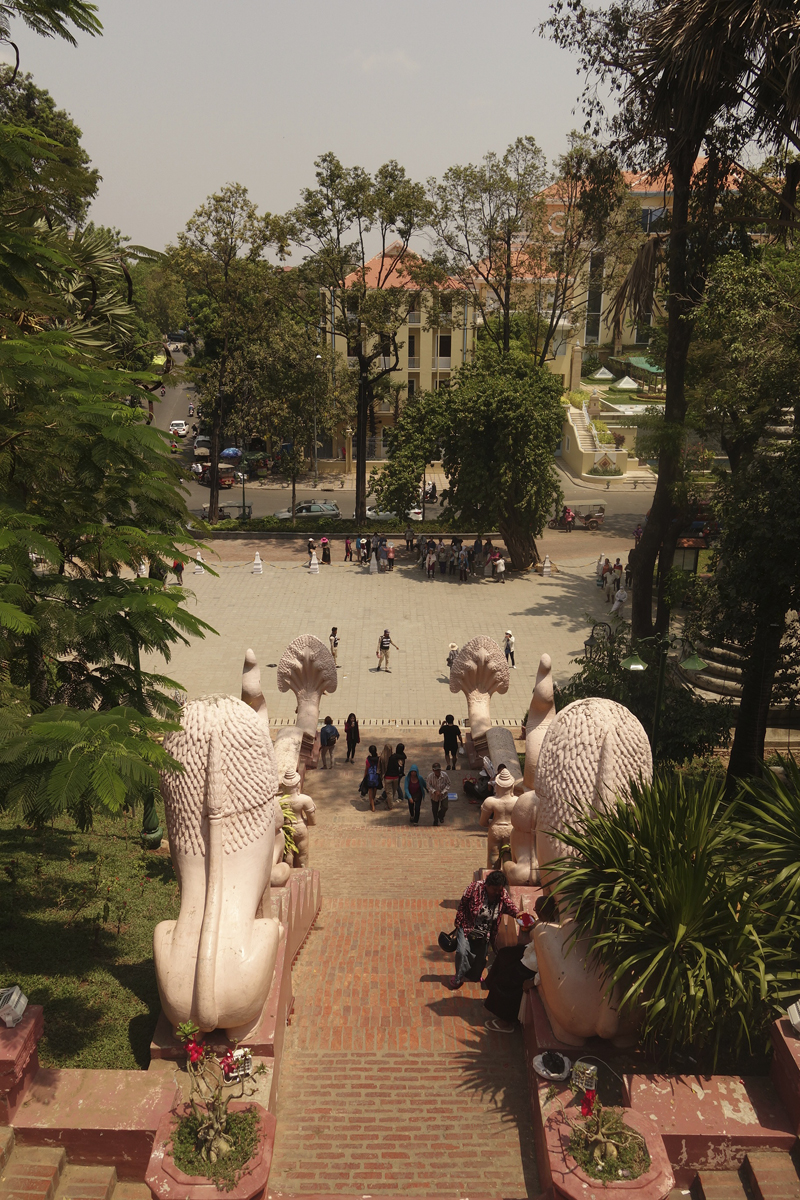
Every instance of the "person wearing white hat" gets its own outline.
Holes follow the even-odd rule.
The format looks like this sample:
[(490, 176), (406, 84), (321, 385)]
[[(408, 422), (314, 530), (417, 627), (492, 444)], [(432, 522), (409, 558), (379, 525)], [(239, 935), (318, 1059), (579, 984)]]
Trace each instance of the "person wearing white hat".
[(510, 630), (506, 630), (504, 636), (504, 650), (506, 661), (511, 663), (511, 668), (516, 669), (515, 660), (515, 638)]

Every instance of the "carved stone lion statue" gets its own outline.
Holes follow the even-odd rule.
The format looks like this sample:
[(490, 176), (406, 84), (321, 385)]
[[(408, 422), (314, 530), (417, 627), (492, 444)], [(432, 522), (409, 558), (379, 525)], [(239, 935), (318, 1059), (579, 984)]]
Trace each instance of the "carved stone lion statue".
[(173, 862), (182, 895), (178, 920), (158, 923), (154, 932), (154, 952), (157, 978), (163, 1009), (173, 1026), (191, 1019), (205, 1032), (223, 1027), (231, 1041), (249, 1036), (260, 1017), (271, 985), (280, 937), (280, 924), (272, 918), (256, 919), (255, 914), (264, 891), (269, 886), (275, 843), (278, 773), (268, 727), (248, 705), (232, 696), (215, 695), (189, 702), (182, 711), (180, 731), (167, 734), (164, 747), (184, 768), (182, 773), (164, 773), (161, 784)]

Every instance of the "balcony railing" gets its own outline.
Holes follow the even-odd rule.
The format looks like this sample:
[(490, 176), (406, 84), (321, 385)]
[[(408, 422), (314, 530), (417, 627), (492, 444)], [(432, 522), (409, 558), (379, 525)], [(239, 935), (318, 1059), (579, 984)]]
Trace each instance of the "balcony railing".
[(376, 406), (378, 413), (387, 414), (394, 412), (394, 404), (390, 401), (379, 401)]
[(421, 316), (420, 312), (409, 312), (407, 318), (407, 323), (410, 325), (419, 325), (421, 322)]
[(420, 370), (420, 357), (408, 357), (408, 370)]
[(380, 368), (383, 369), (388, 369), (392, 367), (394, 363), (394, 356), (381, 356), (379, 360)]
[(453, 322), (452, 319), (452, 313), (440, 313), (438, 319), (438, 328), (451, 327)]
[(437, 370), (450, 370), (451, 366), (451, 357), (434, 357), (432, 360), (432, 369)]

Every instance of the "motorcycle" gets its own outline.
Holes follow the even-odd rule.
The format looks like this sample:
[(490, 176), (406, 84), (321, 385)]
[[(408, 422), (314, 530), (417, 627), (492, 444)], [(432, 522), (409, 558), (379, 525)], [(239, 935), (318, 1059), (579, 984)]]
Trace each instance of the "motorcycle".
[(164, 387), (163, 386), (160, 390), (160, 395), (162, 398), (165, 397), (166, 392)]
[(193, 415), (194, 417), (194, 407), (193, 403), (190, 402), (188, 406), (188, 416), (192, 417)]

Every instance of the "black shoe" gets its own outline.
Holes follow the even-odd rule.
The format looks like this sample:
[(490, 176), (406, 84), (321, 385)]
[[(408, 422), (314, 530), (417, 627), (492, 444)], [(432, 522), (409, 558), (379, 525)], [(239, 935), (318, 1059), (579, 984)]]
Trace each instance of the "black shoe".
[(433, 825), (434, 827), (438, 827), (439, 823), (438, 820), (434, 820)]

